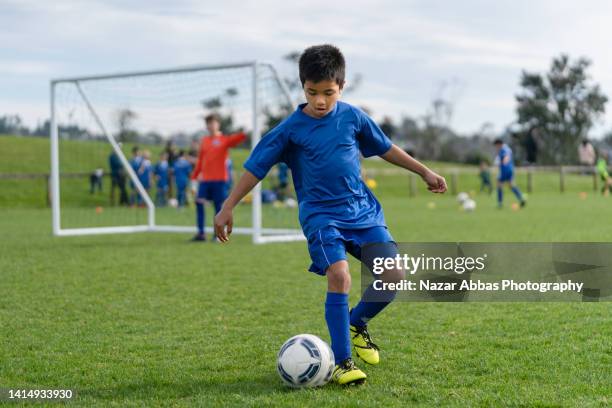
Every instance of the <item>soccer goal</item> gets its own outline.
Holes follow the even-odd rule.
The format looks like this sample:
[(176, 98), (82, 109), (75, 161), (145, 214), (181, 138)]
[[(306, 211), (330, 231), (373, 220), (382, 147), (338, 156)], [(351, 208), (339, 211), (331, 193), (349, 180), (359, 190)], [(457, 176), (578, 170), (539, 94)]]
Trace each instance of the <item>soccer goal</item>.
[[(153, 71), (59, 79), (51, 81), (51, 196), (53, 233), (57, 236), (143, 232), (195, 232), (194, 198), (190, 186), (183, 190), (174, 178), (174, 167), (182, 150), (184, 159), (192, 162), (201, 137), (206, 134), (204, 116), (215, 112), (221, 119), (221, 130), (225, 135), (241, 131), (247, 134), (247, 142), (231, 151), (228, 166), (234, 182), (243, 171), (242, 165), (249, 153), (267, 131), (290, 113), (294, 106), (287, 88), (272, 65), (267, 63), (249, 62), (240, 64), (205, 65)], [(295, 201), (286, 187), (280, 195), (279, 170), (275, 168), (235, 210), (234, 233), (251, 235), (254, 243), (293, 241), (305, 239), (299, 227)], [(211, 234), (214, 211), (211, 205), (206, 205), (206, 231)], [(169, 159), (169, 170), (164, 171), (163, 158)], [(163, 187), (163, 174), (167, 175), (167, 186)]]

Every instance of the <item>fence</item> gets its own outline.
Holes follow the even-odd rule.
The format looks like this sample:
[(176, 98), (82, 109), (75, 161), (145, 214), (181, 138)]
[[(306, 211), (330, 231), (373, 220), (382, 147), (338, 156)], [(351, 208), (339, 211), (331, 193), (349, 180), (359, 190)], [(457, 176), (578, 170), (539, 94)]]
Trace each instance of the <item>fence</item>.
[[(548, 176), (556, 174), (558, 178), (558, 191), (563, 194), (566, 190), (566, 176), (572, 174), (582, 175), (592, 178), (592, 191), (598, 191), (600, 179), (594, 168), (586, 166), (531, 166), (515, 168), (516, 180), (526, 184), (526, 192), (530, 193), (534, 192), (534, 180), (540, 175), (546, 174)], [(50, 206), (51, 200), (50, 177), (49, 173), (0, 173), (0, 180), (40, 180), (42, 189), (41, 199), (45, 206)], [(478, 168), (454, 168), (432, 169), (446, 177), (450, 194), (457, 194), (461, 189), (460, 176), (469, 176), (478, 177)], [(404, 170), (397, 168), (368, 168), (367, 172), (368, 176), (407, 176), (409, 185), (409, 196), (417, 196), (418, 176), (413, 173), (408, 173)], [(74, 173), (62, 173), (60, 177), (76, 179), (81, 178), (88, 183), (91, 172), (76, 172)], [(110, 179), (110, 173), (105, 173), (103, 177)]]
[[(538, 174), (545, 174), (549, 175), (554, 174), (558, 174), (558, 186), (560, 194), (566, 192), (566, 175), (571, 174), (583, 175), (592, 178), (592, 187), (593, 191), (598, 191), (599, 176), (593, 167), (585, 166), (530, 166), (528, 167), (519, 167), (515, 168), (515, 179), (519, 181), (522, 176), (526, 184), (526, 191), (530, 193), (534, 192), (534, 180)], [(460, 190), (459, 176), (467, 175), (477, 177), (479, 173), (478, 169), (470, 168), (449, 168), (439, 169), (433, 168), (433, 170), (443, 175), (447, 180), (450, 194), (457, 194)], [(368, 176), (377, 176), (406, 175), (406, 171), (398, 168), (390, 168), (386, 169), (367, 169)], [(409, 173), (409, 190), (410, 196), (415, 196), (417, 193), (418, 176), (413, 173)]]

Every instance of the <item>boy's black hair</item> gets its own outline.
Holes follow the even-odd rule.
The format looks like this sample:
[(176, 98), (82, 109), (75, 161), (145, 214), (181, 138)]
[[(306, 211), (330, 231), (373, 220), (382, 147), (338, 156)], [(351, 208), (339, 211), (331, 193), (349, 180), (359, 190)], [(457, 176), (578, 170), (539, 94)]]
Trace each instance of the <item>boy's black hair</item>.
[(335, 81), (338, 85), (342, 86), (345, 79), (345, 60), (343, 55), (337, 47), (329, 44), (310, 46), (301, 55), (299, 61), (299, 75), (302, 87), (307, 80), (315, 83), (326, 80)]
[(494, 145), (503, 144), (503, 143), (502, 139), (498, 138), (496, 138), (493, 143)]
[(215, 121), (218, 123), (221, 123), (221, 118), (219, 114), (217, 113), (212, 113), (205, 116), (205, 122), (208, 123), (214, 120)]
[(178, 153), (178, 157), (181, 157), (185, 155), (185, 151), (181, 149)]
[(139, 147), (138, 146), (134, 146), (132, 149), (132, 154), (136, 154), (139, 150)]

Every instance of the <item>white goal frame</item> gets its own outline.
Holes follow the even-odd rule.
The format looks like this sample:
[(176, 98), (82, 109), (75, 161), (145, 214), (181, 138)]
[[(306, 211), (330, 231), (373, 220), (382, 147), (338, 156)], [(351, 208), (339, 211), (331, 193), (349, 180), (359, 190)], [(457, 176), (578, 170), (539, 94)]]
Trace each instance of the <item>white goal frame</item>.
[[(253, 73), (252, 78), (252, 149), (261, 140), (261, 130), (258, 115), (259, 111), (257, 79), (258, 68), (263, 67), (270, 69), (284, 96), (293, 108), (295, 105), (287, 88), (272, 64), (258, 61), (230, 64), (201, 65), (159, 70), (118, 73), (114, 74), (55, 79), (50, 81), (50, 150), (51, 158), (50, 189), (52, 213), (52, 231), (55, 236), (76, 236), (102, 234), (135, 233), (142, 232), (197, 232), (195, 227), (163, 225), (157, 225), (155, 217), (155, 204), (142, 185), (112, 133), (108, 132), (80, 85), (81, 82), (119, 78), (200, 71), (250, 67)], [(148, 211), (147, 223), (142, 225), (98, 227), (76, 228), (61, 228), (59, 154), (59, 138), (56, 111), (56, 86), (63, 83), (70, 83), (74, 84), (92, 118), (119, 158), (128, 176), (142, 197)], [(232, 233), (251, 235), (253, 243), (258, 244), (276, 242), (285, 242), (306, 240), (301, 229), (262, 228), (262, 219), (261, 182), (253, 189), (252, 212), (252, 227), (235, 227)], [(214, 232), (211, 227), (205, 227), (208, 233)]]

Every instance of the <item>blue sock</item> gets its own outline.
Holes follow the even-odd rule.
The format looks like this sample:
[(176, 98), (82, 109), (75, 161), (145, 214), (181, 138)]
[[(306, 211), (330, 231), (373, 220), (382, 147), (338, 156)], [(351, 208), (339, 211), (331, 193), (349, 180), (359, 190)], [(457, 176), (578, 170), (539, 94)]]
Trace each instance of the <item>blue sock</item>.
[(502, 187), (498, 187), (497, 190), (497, 197), (498, 205), (500, 205), (502, 204), (503, 196), (503, 192)]
[(196, 201), (197, 226), (199, 235), (203, 235), (204, 233), (204, 227), (205, 217), (204, 208), (204, 204)]
[(517, 186), (513, 186), (512, 188), (512, 192), (514, 193), (518, 200), (522, 202), (523, 200), (522, 194), (520, 190), (519, 190)]
[(341, 293), (327, 292), (327, 296), (325, 306), (325, 317), (330, 335), (331, 339), (331, 345), (335, 358), (336, 364), (338, 364), (346, 359), (351, 357), (351, 347), (349, 335), (349, 319), (348, 294)]
[(366, 326), (369, 320), (373, 318), (385, 308), (389, 304), (393, 301), (396, 295), (396, 291), (376, 291), (371, 284), (365, 291), (359, 303), (351, 310), (350, 317), (350, 324), (357, 327), (361, 327)]

